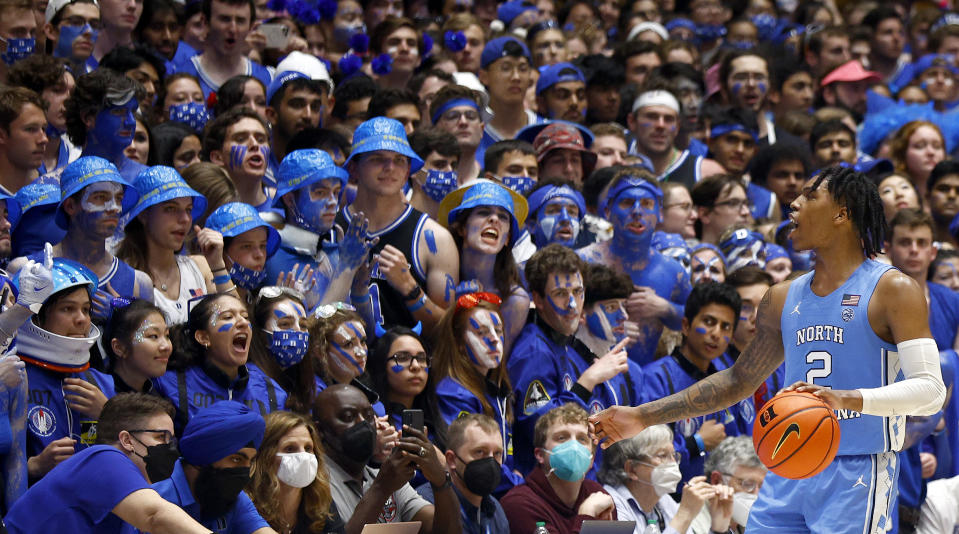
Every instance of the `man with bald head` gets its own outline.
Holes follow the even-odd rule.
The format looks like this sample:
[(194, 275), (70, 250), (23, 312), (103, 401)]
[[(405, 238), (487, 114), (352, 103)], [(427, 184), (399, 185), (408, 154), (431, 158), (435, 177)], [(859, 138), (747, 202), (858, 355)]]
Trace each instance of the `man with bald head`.
[[(379, 470), (367, 466), (376, 445), (375, 416), (366, 395), (352, 385), (338, 384), (329, 387), (317, 395), (312, 408), (312, 414), (323, 441), (333, 500), (345, 521), (347, 534), (359, 533), (366, 523), (386, 523), (412, 521), (422, 521), (422, 533), (443, 532), (457, 534), (461, 532), (458, 500), (452, 488), (451, 478), (423, 429), (404, 427), (403, 434)], [(408, 483), (418, 468), (430, 484), (435, 497), (435, 506), (421, 497)]]

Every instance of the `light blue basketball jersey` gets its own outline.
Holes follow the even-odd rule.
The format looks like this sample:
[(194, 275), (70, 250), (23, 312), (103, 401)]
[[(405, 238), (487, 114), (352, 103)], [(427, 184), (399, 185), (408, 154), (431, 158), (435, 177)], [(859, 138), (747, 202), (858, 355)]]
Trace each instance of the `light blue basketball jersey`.
[[(781, 320), (781, 327), (785, 352), (785, 384), (803, 381), (842, 390), (881, 387), (902, 379), (897, 349), (877, 336), (869, 322), (867, 311), (870, 300), (881, 276), (893, 267), (871, 260), (865, 260), (841, 286), (827, 296), (821, 297), (813, 293), (810, 286), (814, 271), (795, 279), (789, 288)], [(903, 417), (879, 417), (839, 409), (836, 414), (839, 421), (841, 433), (838, 455), (859, 455), (901, 450), (906, 422)]]

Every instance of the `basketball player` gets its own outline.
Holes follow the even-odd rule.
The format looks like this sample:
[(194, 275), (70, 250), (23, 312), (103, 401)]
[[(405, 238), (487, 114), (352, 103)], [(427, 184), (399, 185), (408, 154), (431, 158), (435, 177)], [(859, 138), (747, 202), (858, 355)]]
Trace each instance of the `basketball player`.
[[(941, 409), (945, 396), (936, 346), (929, 329), (926, 300), (915, 282), (901, 272), (871, 259), (881, 248), (885, 226), (877, 189), (860, 172), (833, 166), (806, 182), (801, 195), (791, 204), (792, 240), (797, 249), (815, 251), (816, 270), (793, 281), (776, 284), (766, 293), (759, 307), (756, 336), (731, 368), (714, 374), (679, 393), (636, 407), (612, 407), (590, 418), (595, 440), (613, 442), (627, 438), (650, 426), (714, 412), (752, 394), (785, 358), (787, 390), (812, 392), (831, 405), (840, 421), (841, 437), (837, 457), (823, 472), (806, 480), (791, 480), (769, 473), (747, 523), (747, 532), (799, 533), (804, 532), (885, 532), (891, 527), (890, 504), (894, 502), (898, 472), (897, 451), (902, 447), (906, 415), (930, 415)], [(782, 439), (803, 439), (788, 432)]]

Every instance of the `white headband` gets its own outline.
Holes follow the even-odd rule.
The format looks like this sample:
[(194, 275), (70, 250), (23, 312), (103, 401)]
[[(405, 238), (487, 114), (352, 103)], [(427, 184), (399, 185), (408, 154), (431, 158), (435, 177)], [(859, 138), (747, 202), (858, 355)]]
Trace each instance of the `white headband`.
[(642, 93), (635, 99), (632, 108), (634, 112), (643, 107), (655, 105), (660, 105), (668, 107), (678, 113), (680, 112), (680, 105), (676, 97), (667, 91), (661, 90), (655, 90)]

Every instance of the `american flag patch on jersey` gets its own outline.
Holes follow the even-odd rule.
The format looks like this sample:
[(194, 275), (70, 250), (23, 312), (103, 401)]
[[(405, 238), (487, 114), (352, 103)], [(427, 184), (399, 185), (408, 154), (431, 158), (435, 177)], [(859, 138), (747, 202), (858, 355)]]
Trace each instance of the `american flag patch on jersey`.
[(841, 302), (841, 306), (858, 306), (861, 296), (853, 294), (844, 294)]

